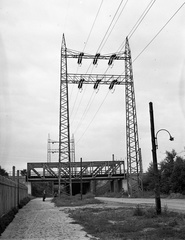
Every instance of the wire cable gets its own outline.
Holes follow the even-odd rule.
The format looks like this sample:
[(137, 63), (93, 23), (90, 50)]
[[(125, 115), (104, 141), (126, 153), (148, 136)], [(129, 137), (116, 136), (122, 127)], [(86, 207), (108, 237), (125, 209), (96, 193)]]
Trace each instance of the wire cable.
[(128, 2), (128, 0), (127, 0), (123, 6), (123, 7), (119, 15), (112, 28), (108, 35), (101, 48), (100, 51), (102, 50), (105, 44), (110, 36), (110, 35), (115, 27), (115, 26), (117, 23), (120, 17)]
[(95, 113), (93, 117), (89, 123), (85, 130), (81, 136), (77, 141), (76, 144), (78, 144), (78, 143), (82, 138), (89, 128), (91, 124), (95, 118), (97, 114), (101, 108), (107, 97), (109, 93), (109, 89), (103, 100), (101, 104)]
[(81, 115), (81, 119), (80, 119), (76, 128), (74, 131), (74, 133), (76, 133), (78, 129), (79, 129), (82, 124), (82, 123), (87, 115), (87, 113), (89, 109), (93, 102), (95, 95), (94, 96), (94, 91), (93, 91), (89, 100), (86, 106), (85, 111), (84, 110), (82, 117)]
[[(84, 48), (83, 48), (82, 52), (84, 52), (85, 49), (90, 37), (96, 21), (98, 17), (100, 11), (104, 0), (102, 0), (99, 7), (96, 15), (91, 28), (86, 41), (85, 44)], [(71, 123), (73, 122), (78, 111), (80, 105), (84, 96), (84, 91), (83, 93), (78, 106), (77, 105), (77, 109), (76, 111), (73, 119)], [(78, 92), (77, 95), (75, 99), (74, 105), (73, 105), (71, 114), (73, 113), (74, 107), (75, 107), (78, 96)], [(87, 69), (86, 73), (88, 72), (90, 67), (91, 67), (91, 64), (90, 64), (88, 69)], [(78, 65), (76, 73), (77, 73), (79, 69), (79, 65)], [(73, 89), (72, 87), (72, 91), (70, 97), (72, 96)]]
[(148, 47), (156, 38), (164, 29), (168, 24), (175, 16), (181, 9), (185, 4), (185, 1), (175, 12), (163, 26), (157, 33), (150, 41), (144, 48), (137, 56), (133, 61), (133, 62), (137, 60), (141, 55)]
[[(147, 6), (143, 12), (140, 17), (130, 31), (128, 35), (129, 40), (133, 35), (141, 23), (148, 13), (150, 9), (151, 9), (153, 5), (156, 1), (157, 0), (152, 0)], [(125, 45), (125, 41), (124, 39), (123, 43), (122, 43), (117, 51), (117, 52), (121, 52)]]
[(84, 52), (85, 49), (88, 42), (93, 29), (98, 16), (102, 6), (103, 2), (103, 0), (101, 2), (97, 13), (92, 26), (90, 30), (89, 34), (85, 43), (85, 45), (82, 52)]
[(157, 0), (152, 0), (147, 7), (139, 19), (131, 30), (128, 35), (129, 40), (130, 39), (137, 29), (142, 22), (143, 20), (146, 16), (156, 1)]
[[(109, 37), (114, 28), (122, 13), (125, 8), (128, 1), (129, 0), (127, 0), (122, 9), (119, 15), (110, 32), (109, 31), (109, 29), (110, 29), (116, 16), (117, 16), (119, 10), (123, 2), (123, 0), (121, 0), (121, 1), (116, 11), (110, 24), (109, 25), (109, 26), (101, 42), (97, 51), (97, 52), (103, 48)], [(91, 102), (91, 97), (90, 99), (83, 114), (81, 118), (81, 120), (77, 126), (77, 129), (76, 127), (75, 132), (77, 131), (77, 130), (80, 126), (82, 123), (84, 117), (85, 120), (85, 115), (86, 117), (88, 111), (90, 107), (93, 102), (96, 95), (94, 95), (94, 97)], [(92, 64), (92, 62), (88, 68), (86, 73), (88, 72)], [(99, 14), (100, 7), (101, 9), (102, 1), (101, 4), (99, 8), (98, 12)], [(109, 70), (107, 69), (105, 73)], [(106, 39), (104, 42), (105, 37)], [(91, 73), (93, 70), (92, 68)], [(94, 22), (93, 25), (94, 27)], [(109, 34), (107, 33), (109, 32)], [(96, 21), (96, 18), (95, 19)], [(91, 31), (90, 32), (91, 34)], [(91, 96), (92, 98), (92, 95)]]
[[(168, 20), (163, 26), (150, 41), (143, 49), (134, 59), (132, 62), (135, 62), (148, 47), (157, 37), (164, 29), (175, 16), (181, 9), (185, 4), (185, 1), (175, 12)], [(122, 75), (126, 73), (124, 72), (123, 72)]]
[(100, 51), (101, 47), (106, 36), (115, 18), (123, 2), (123, 0), (121, 0), (121, 1), (117, 9), (111, 22), (109, 25), (109, 26), (100, 44), (97, 51), (98, 53)]

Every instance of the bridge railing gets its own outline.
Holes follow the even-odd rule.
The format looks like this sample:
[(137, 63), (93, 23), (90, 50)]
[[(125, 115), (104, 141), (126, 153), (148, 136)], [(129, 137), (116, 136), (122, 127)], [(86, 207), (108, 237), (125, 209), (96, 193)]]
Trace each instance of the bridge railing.
[(28, 189), (24, 184), (20, 183), (17, 182), (19, 181), (14, 181), (8, 178), (1, 176), (0, 177), (0, 217), (9, 212), (12, 208), (17, 207), (20, 203), (20, 201), (26, 197), (27, 197), (28, 193)]

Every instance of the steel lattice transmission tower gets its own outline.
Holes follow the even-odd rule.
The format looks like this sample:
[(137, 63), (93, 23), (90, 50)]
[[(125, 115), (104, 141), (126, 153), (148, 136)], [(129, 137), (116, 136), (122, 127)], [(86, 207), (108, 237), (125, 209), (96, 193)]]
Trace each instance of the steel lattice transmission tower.
[(132, 195), (139, 195), (137, 194), (143, 191), (142, 186), (142, 166), (141, 149), (139, 148), (138, 125), (137, 123), (136, 104), (134, 86), (133, 75), (132, 64), (131, 55), (131, 51), (129, 45), (128, 38), (126, 38), (125, 51), (125, 57), (126, 55), (125, 64), (125, 79), (126, 83), (125, 88), (126, 110), (126, 131), (127, 153), (127, 171), (129, 182), (128, 180), (128, 185), (129, 193)]
[[(83, 84), (93, 84), (96, 90), (100, 84), (109, 85), (109, 89), (111, 89), (116, 85), (125, 85), (126, 111), (126, 132), (127, 154), (127, 167), (128, 185), (129, 195), (138, 195), (142, 189), (142, 183), (141, 178), (142, 168), (141, 155), (139, 145), (138, 131), (136, 109), (136, 103), (134, 90), (133, 73), (132, 66), (131, 53), (129, 45), (128, 38), (126, 38), (125, 51), (124, 53), (119, 53), (108, 55), (101, 55), (99, 52), (94, 55), (85, 54), (85, 53), (67, 49), (64, 35), (63, 35), (61, 51), (61, 66), (60, 89), (60, 109), (59, 132), (59, 163), (62, 161), (67, 161), (70, 167), (71, 162), (70, 155), (70, 137), (69, 114), (68, 89), (68, 84), (78, 84), (78, 89), (82, 88)], [(67, 58), (78, 58), (77, 63), (81, 64), (83, 59), (93, 59), (93, 65), (96, 65), (98, 60), (108, 60), (108, 66), (112, 65), (113, 61), (121, 60), (125, 60), (125, 74), (120, 75), (100, 74), (73, 74), (67, 72)], [(71, 174), (71, 170), (69, 173), (70, 193), (72, 193)], [(61, 170), (59, 166), (59, 183), (60, 185)]]
[[(61, 55), (60, 84), (60, 103), (59, 124), (59, 194), (60, 194), (61, 174), (61, 161), (65, 161), (69, 162), (69, 166), (71, 163), (70, 154), (70, 136), (69, 115), (69, 110), (68, 93), (68, 89), (67, 68), (67, 52), (65, 38), (63, 34), (61, 50)], [(70, 195), (72, 195), (71, 173), (72, 172), (69, 172)], [(71, 168), (69, 167), (69, 171), (71, 171)]]

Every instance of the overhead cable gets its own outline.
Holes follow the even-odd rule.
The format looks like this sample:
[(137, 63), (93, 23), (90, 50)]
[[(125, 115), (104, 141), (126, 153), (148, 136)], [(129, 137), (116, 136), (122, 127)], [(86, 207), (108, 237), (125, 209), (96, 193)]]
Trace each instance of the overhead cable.
[(101, 50), (103, 42), (112, 24), (120, 8), (122, 4), (123, 0), (121, 0), (121, 1), (117, 9), (111, 22), (109, 25), (109, 26), (100, 44), (97, 51), (98, 52)]
[(120, 17), (128, 2), (128, 0), (127, 0), (123, 6), (123, 7), (118, 17), (113, 26), (111, 30), (106, 38), (106, 39), (103, 44), (100, 50), (101, 51), (107, 41), (110, 36), (110, 35), (112, 32), (114, 28)]
[[(128, 1), (129, 0), (127, 0), (122, 9), (118, 17), (111, 30), (108, 35), (109, 28), (110, 29), (115, 18), (116, 17), (119, 10), (123, 2), (123, 0), (121, 0), (121, 1), (118, 7), (110, 24), (101, 42), (97, 51), (97, 53), (101, 50), (102, 50), (102, 49), (109, 37), (116, 24), (120, 17), (122, 13), (125, 8)], [(82, 120), (84, 116), (84, 119), (96, 95), (94, 95), (94, 97), (91, 102), (91, 98), (87, 105), (85, 111), (82, 116), (81, 119)], [(96, 57), (94, 60), (94, 66), (96, 62), (97, 63), (98, 58), (99, 54), (97, 54)], [(113, 55), (112, 57), (109, 61), (109, 68), (112, 63), (114, 58), (113, 59)], [(81, 125), (82, 121), (80, 121), (80, 124), (78, 124), (77, 128), (75, 130), (76, 132), (79, 127)], [(101, 107), (103, 103), (106, 100), (104, 99), (100, 106)], [(90, 65), (88, 69), (87, 68), (87, 73), (89, 69), (91, 65)], [(92, 120), (93, 122), (94, 116), (90, 123), (91, 124)], [(98, 112), (100, 108), (99, 107), (97, 111)], [(106, 39), (104, 42), (105, 37)], [(108, 68), (106, 71), (107, 72)], [(92, 98), (92, 95), (91, 96)]]
[(105, 101), (109, 93), (109, 91), (108, 91), (103, 100), (100, 106), (99, 107), (91, 120), (85, 130), (81, 136), (77, 141), (76, 144), (78, 144), (78, 143), (87, 131), (91, 124), (95, 118), (100, 109)]
[(87, 113), (94, 99), (95, 95), (94, 96), (94, 91), (93, 91), (89, 100), (83, 113), (79, 122), (78, 123), (78, 124), (75, 130), (74, 129), (74, 133), (76, 133), (78, 129), (79, 129), (82, 124), (82, 123), (87, 115)]
[(83, 51), (84, 53), (84, 51), (89, 39), (93, 29), (98, 16), (103, 3), (103, 0), (101, 2), (97, 13), (93, 23), (88, 36), (84, 46)]
[[(98, 11), (96, 15), (93, 23), (89, 33), (83, 49), (81, 53), (79, 60), (78, 58), (78, 63), (81, 64), (83, 55), (82, 55), (88, 42), (90, 37), (96, 21), (102, 6), (103, 2), (103, 0), (102, 0), (98, 9)], [(72, 113), (75, 106), (76, 102), (76, 101), (78, 97), (78, 92), (74, 103), (74, 104), (72, 108)], [(79, 68), (79, 64), (76, 71), (77, 74)], [(84, 93), (81, 98), (80, 102), (81, 104), (82, 99), (84, 95)], [(90, 66), (89, 67), (87, 71), (89, 70)], [(72, 96), (72, 92), (71, 95), (69, 96)], [(72, 90), (73, 92), (73, 87)], [(77, 109), (79, 108), (78, 106)], [(77, 111), (76, 112), (77, 114)]]
[(181, 9), (185, 4), (185, 1), (176, 11), (170, 18), (163, 26), (157, 33), (150, 41), (144, 48), (137, 56), (133, 61), (133, 62), (137, 60), (140, 56), (147, 48), (156, 38), (164, 29), (168, 24), (175, 16)]
[[(141, 23), (148, 13), (149, 11), (152, 7), (156, 0), (152, 0), (147, 6), (143, 12), (140, 17), (130, 31), (128, 35), (129, 40), (130, 39), (137, 29)], [(121, 45), (117, 51), (118, 52), (119, 52), (124, 48), (125, 44), (125, 40), (124, 40)]]

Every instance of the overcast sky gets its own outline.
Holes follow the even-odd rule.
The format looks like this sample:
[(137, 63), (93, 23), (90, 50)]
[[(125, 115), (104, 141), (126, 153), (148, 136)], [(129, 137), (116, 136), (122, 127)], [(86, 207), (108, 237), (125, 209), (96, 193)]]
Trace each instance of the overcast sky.
[[(180, 156), (185, 156), (185, 113), (185, 7), (182, 0), (171, 1), (167, 0), (154, 1), (144, 0), (137, 1), (133, 0), (123, 1), (119, 0), (31, 0), (0, 0), (0, 7), (0, 157), (0, 165), (8, 171), (11, 171), (13, 164), (18, 169), (23, 169), (27, 167), (27, 162), (47, 162), (47, 141), (49, 132), (52, 140), (58, 140), (59, 124), (59, 97), (60, 75), (60, 53), (62, 34), (65, 34), (67, 48), (86, 52), (90, 54), (96, 54), (99, 49), (102, 54), (117, 52), (124, 44), (125, 39), (138, 21), (147, 6), (152, 6), (134, 33), (130, 36), (129, 41), (132, 53), (134, 79), (139, 133), (139, 143), (142, 150), (143, 166), (145, 171), (152, 160), (151, 148), (149, 108), (149, 102), (153, 101), (156, 133), (161, 128), (167, 129), (175, 139), (174, 143), (170, 141), (167, 132), (160, 132), (158, 136), (158, 162), (165, 158), (165, 151), (175, 150)], [(80, 92), (77, 85), (69, 85), (70, 116), (70, 128), (75, 138), (76, 162), (81, 156), (84, 160), (111, 160), (113, 154), (117, 160), (126, 159), (125, 102), (125, 86), (116, 86), (114, 91), (109, 91), (107, 86), (100, 86), (99, 90), (95, 92), (92, 85), (85, 85)], [(77, 65), (77, 59), (68, 61), (68, 70), (72, 73), (85, 73), (90, 65), (90, 61), (84, 60), (81, 67)], [(124, 62), (115, 62), (112, 67), (108, 69), (107, 73), (120, 74), (124, 73)], [(99, 62), (97, 67), (89, 68), (88, 73), (104, 73), (107, 68), (107, 61)], [(58, 154), (52, 154), (52, 161), (58, 161)], [(155, 41), (150, 42), (156, 36)]]

